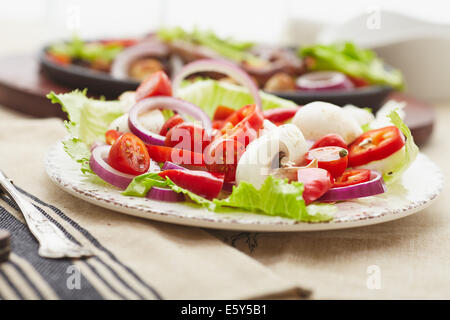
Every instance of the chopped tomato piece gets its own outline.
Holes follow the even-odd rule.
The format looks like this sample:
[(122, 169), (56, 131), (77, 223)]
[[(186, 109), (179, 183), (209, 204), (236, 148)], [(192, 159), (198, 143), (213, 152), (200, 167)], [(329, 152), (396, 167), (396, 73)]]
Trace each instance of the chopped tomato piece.
[(113, 145), (116, 140), (122, 135), (122, 133), (116, 130), (110, 129), (112, 130), (108, 130), (105, 134), (105, 139), (107, 144), (112, 145)]
[(235, 181), (236, 171), (237, 165), (240, 158), (245, 151), (245, 147), (239, 142), (233, 139), (217, 139), (212, 142), (205, 150), (204, 155), (207, 169), (211, 172), (224, 174), (225, 182), (230, 182)]
[(67, 65), (71, 63), (71, 57), (67, 55), (63, 54), (59, 54), (51, 52), (47, 52), (47, 57), (52, 61), (58, 64), (63, 65)]
[(213, 118), (213, 121), (218, 120), (225, 120), (232, 114), (237, 110), (224, 106), (218, 106), (215, 111)]
[(202, 153), (197, 153), (182, 149), (167, 147), (168, 146), (147, 145), (147, 148), (150, 158), (157, 162), (163, 163), (167, 161), (173, 162), (174, 164), (188, 165), (205, 166), (205, 164)]
[(162, 71), (158, 71), (153, 73), (146, 78), (139, 86), (136, 91), (136, 101), (139, 101), (145, 98), (156, 96), (171, 96), (172, 94), (171, 82), (167, 75)]
[(405, 145), (405, 141), (404, 137), (400, 131), (396, 126), (389, 126), (387, 127), (371, 130), (364, 133), (349, 146), (349, 166), (354, 167), (363, 165), (376, 160), (380, 160), (388, 157), (400, 149)]
[(330, 189), (333, 183), (333, 179), (328, 171), (320, 168), (300, 168), (298, 171), (298, 181), (303, 183), (304, 187), (303, 195), (302, 195), (306, 205), (318, 199)]
[(309, 162), (313, 161), (315, 158), (318, 162), (318, 167), (326, 170), (330, 172), (331, 176), (334, 178), (340, 177), (347, 167), (348, 161), (348, 152), (346, 149), (339, 147), (322, 147), (318, 148), (309, 150), (305, 157), (305, 159)]
[(367, 169), (351, 169), (344, 171), (344, 172), (341, 176), (336, 179), (333, 185), (333, 187), (343, 187), (357, 184), (371, 180), (370, 179), (371, 171)]
[(262, 112), (254, 105), (247, 105), (236, 111), (226, 119), (224, 124), (221, 130), (222, 138), (230, 138), (236, 140), (242, 144), (246, 147), (251, 141), (257, 138), (259, 129), (261, 129), (263, 125), (264, 118)]
[(336, 134), (327, 134), (315, 142), (313, 146), (310, 148), (312, 149), (329, 146), (335, 146), (340, 147), (346, 149), (348, 149), (348, 147), (344, 140), (340, 135)]
[(125, 133), (118, 138), (111, 147), (108, 157), (108, 162), (111, 167), (121, 172), (134, 175), (139, 175), (145, 173), (149, 169), (150, 161), (150, 156), (144, 143), (136, 136), (131, 133)]
[(174, 147), (200, 153), (210, 144), (211, 139), (204, 128), (193, 123), (187, 122), (183, 122), (170, 129), (166, 136), (165, 145), (169, 147)]
[(160, 173), (158, 175), (164, 178), (167, 177), (177, 185), (182, 188), (186, 189), (196, 194), (206, 198), (211, 199), (216, 198), (219, 194), (222, 188), (224, 180), (223, 179), (223, 175), (217, 175), (207, 172), (203, 171), (187, 170), (177, 170), (167, 170)]
[(174, 115), (166, 121), (160, 131), (160, 135), (165, 136), (167, 135), (168, 131), (174, 127), (175, 126), (185, 121), (183, 119), (180, 115)]
[(290, 119), (294, 117), (299, 108), (273, 108), (275, 109), (271, 109), (264, 111), (264, 118), (279, 125), (281, 123), (283, 123)]
[(214, 120), (212, 123), (212, 128), (215, 129), (220, 130), (223, 126), (225, 121), (221, 120)]

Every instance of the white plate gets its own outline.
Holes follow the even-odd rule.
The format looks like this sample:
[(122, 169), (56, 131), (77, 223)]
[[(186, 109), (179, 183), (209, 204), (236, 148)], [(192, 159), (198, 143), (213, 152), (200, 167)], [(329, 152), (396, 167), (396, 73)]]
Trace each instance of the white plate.
[(426, 208), (437, 197), (442, 189), (444, 179), (441, 170), (426, 156), (421, 153), (404, 175), (401, 183), (391, 186), (385, 194), (337, 204), (339, 210), (334, 220), (324, 223), (305, 223), (279, 217), (274, 217), (246, 212), (220, 213), (211, 212), (194, 204), (184, 203), (170, 203), (152, 200), (144, 198), (122, 196), (121, 191), (114, 187), (92, 183), (81, 173), (79, 164), (69, 158), (63, 149), (62, 144), (57, 142), (48, 152), (45, 163), (47, 173), (52, 180), (63, 189), (77, 197), (97, 205), (122, 213), (165, 222), (200, 227), (219, 229), (254, 231), (269, 231), (273, 232), (288, 231), (306, 231), (327, 230), (356, 227), (374, 224), (402, 218)]

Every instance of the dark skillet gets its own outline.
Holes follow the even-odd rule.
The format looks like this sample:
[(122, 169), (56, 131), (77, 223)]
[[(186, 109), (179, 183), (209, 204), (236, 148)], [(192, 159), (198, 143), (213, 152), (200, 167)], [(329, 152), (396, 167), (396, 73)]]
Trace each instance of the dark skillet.
[[(113, 79), (108, 73), (97, 71), (81, 66), (72, 64), (67, 66), (57, 64), (46, 56), (47, 46), (41, 50), (39, 60), (41, 70), (49, 77), (57, 82), (73, 88), (81, 89), (88, 88), (89, 92), (100, 94), (112, 99), (116, 98), (123, 92), (129, 90), (135, 90), (139, 84), (139, 82), (132, 80)], [(370, 108), (375, 112), (381, 107), (386, 98), (393, 90), (391, 87), (385, 86), (374, 85), (368, 87), (345, 90), (310, 92), (295, 91), (289, 92), (270, 92), (280, 97), (291, 100), (300, 105), (315, 101), (323, 101), (332, 103), (341, 106), (348, 104), (352, 104), (361, 107), (366, 107)]]

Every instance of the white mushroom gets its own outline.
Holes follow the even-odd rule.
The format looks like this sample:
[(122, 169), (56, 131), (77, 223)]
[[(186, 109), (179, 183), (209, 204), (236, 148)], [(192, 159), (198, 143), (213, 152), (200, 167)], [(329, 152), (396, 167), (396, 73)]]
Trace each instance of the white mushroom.
[(364, 132), (356, 120), (345, 112), (342, 108), (330, 103), (322, 102), (312, 102), (300, 108), (295, 115), (292, 121), (302, 132), (306, 139), (315, 141), (327, 134), (339, 134), (348, 145)]
[(238, 162), (236, 174), (236, 184), (242, 181), (246, 181), (252, 184), (259, 189), (273, 168), (276, 169), (283, 165), (297, 165), (302, 161), (307, 150), (307, 144), (301, 131), (295, 126), (291, 124), (287, 124), (271, 129), (270, 134), (266, 134), (253, 141), (247, 146), (246, 150)]

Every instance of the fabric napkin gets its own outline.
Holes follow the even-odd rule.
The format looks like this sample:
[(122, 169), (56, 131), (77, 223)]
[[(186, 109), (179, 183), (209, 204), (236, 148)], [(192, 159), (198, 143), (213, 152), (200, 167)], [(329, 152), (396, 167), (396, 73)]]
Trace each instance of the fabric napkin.
[(24, 223), (24, 219), (13, 203), (4, 195), (0, 195), (0, 229), (8, 229), (12, 235), (12, 251), (9, 262), (0, 264), (0, 297), (6, 299), (240, 299), (267, 298), (306, 298), (310, 292), (300, 287), (297, 281), (287, 281), (255, 260), (202, 229), (155, 222), (118, 213), (90, 204), (67, 193), (54, 184), (46, 175), (43, 160), (49, 147), (65, 135), (65, 130), (61, 119), (31, 119), (0, 107), (0, 169), (13, 180), (17, 188), (42, 212), (56, 222), (59, 227), (74, 240), (93, 249), (95, 256), (87, 259), (79, 260), (66, 259), (56, 260), (40, 258), (37, 253), (38, 245)]

